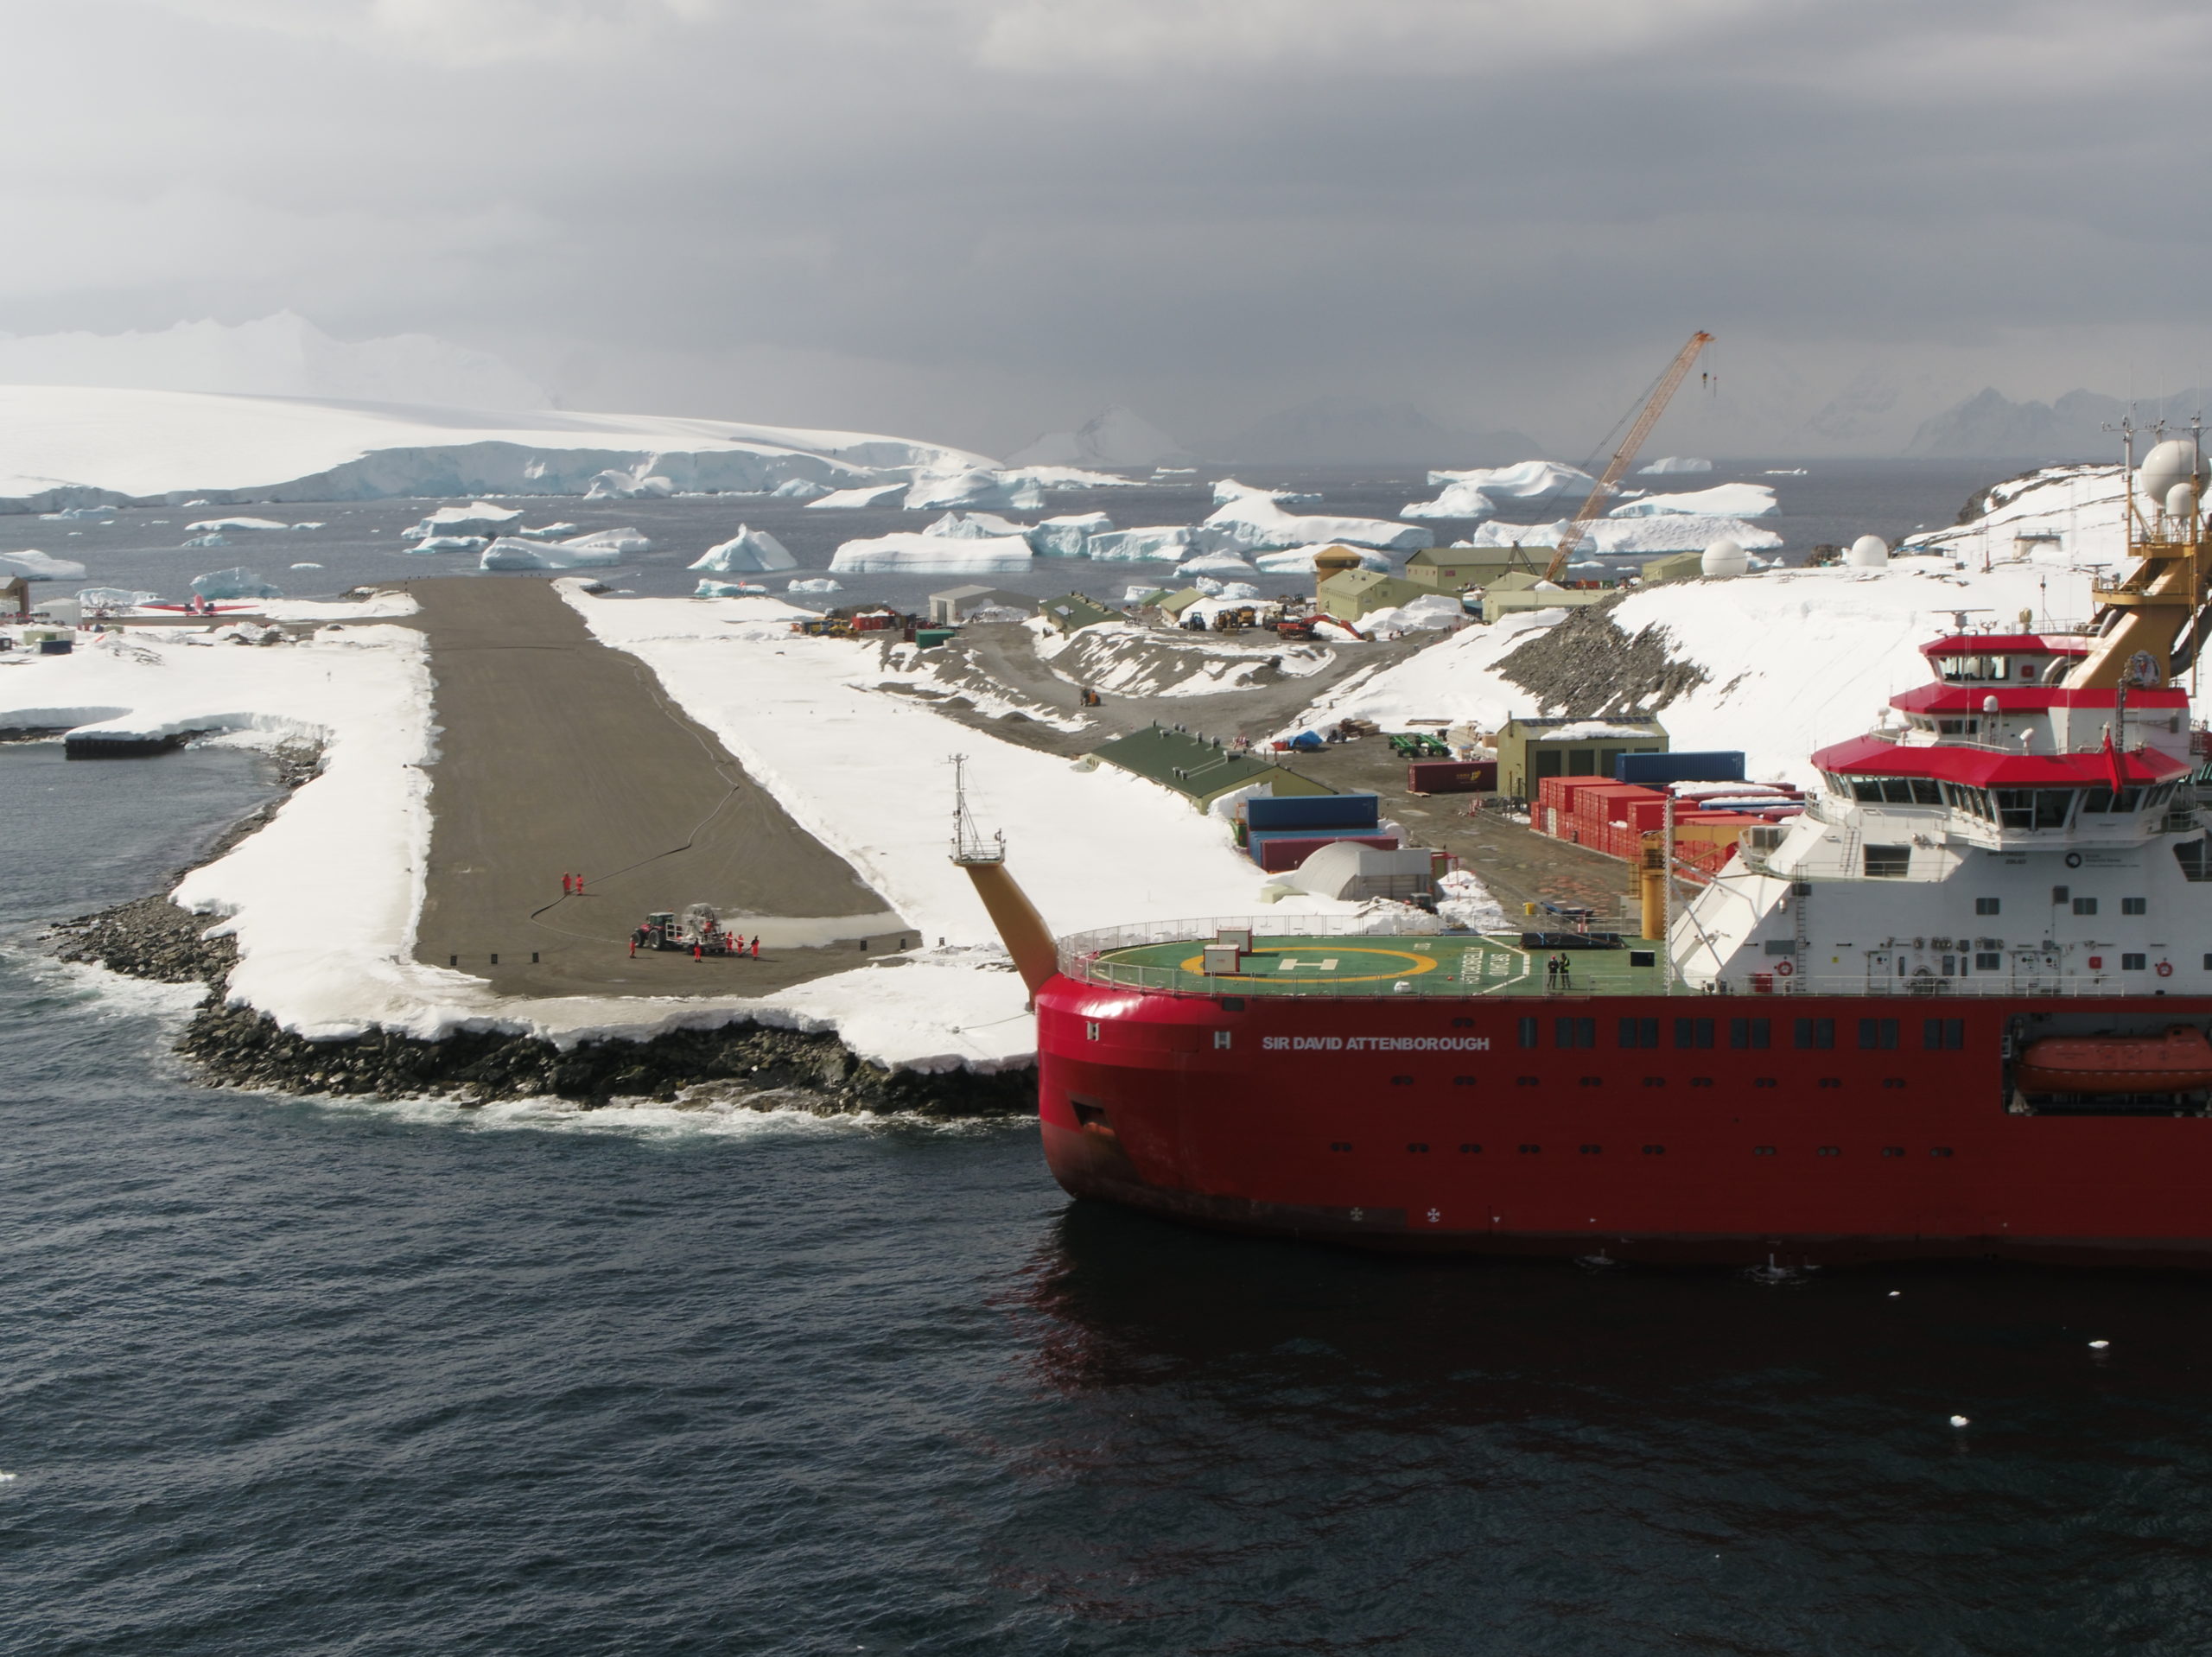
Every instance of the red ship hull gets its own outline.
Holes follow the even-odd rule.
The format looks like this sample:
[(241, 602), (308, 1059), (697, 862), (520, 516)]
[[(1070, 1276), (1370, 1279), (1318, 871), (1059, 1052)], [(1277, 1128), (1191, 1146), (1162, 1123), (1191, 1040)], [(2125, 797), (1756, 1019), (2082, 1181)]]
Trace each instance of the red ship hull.
[(1038, 994), (1041, 1134), (1049, 1166), (1065, 1190), (1217, 1228), (1387, 1248), (1779, 1264), (1976, 1255), (2212, 1266), (2212, 1101), (2201, 1093), (2038, 1096), (2021, 1085), (2019, 1056), (2037, 1039), (2212, 1025), (2212, 999), (1652, 997), (1363, 1000), (1145, 994), (1053, 977)]

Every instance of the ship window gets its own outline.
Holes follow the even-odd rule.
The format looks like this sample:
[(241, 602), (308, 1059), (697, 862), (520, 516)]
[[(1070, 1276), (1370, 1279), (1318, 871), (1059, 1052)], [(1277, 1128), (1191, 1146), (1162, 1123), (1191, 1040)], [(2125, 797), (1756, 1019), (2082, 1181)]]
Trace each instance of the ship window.
[(1994, 897), (1983, 897), (1975, 898), (1975, 913), (1979, 916), (1996, 915), (2001, 912), (2001, 900)]
[(1885, 1053), (1897, 1044), (1897, 1021), (1891, 1018), (1864, 1018), (1858, 1021), (1858, 1044), (1863, 1049)]
[(1910, 873), (1910, 848), (1907, 845), (1868, 845), (1863, 848), (1863, 873), (1868, 878), (1904, 878)]
[(2125, 916), (2142, 916), (2147, 913), (2147, 899), (2139, 897), (2121, 898), (2121, 913)]
[(1882, 803), (1882, 785), (1879, 779), (1853, 779), (1851, 784), (1851, 792), (1859, 803)]
[(1953, 1154), (1951, 1147), (1931, 1147), (1930, 1153), (1931, 1157), (1943, 1159), (1950, 1158)]
[(1603, 1146), (1597, 1145), (1585, 1145), (1579, 1146), (1580, 1153), (1585, 1155), (1592, 1155), (1601, 1154)]
[(1462, 1087), (1474, 1086), (1478, 1084), (1478, 1078), (1471, 1075), (1459, 1075), (1452, 1077), (1452, 1085)]
[(1756, 1089), (1773, 1089), (1778, 1086), (1777, 1079), (1771, 1077), (1758, 1077), (1754, 1079), (1753, 1084)]
[(1883, 1146), (1879, 1154), (1885, 1158), (1902, 1158), (1904, 1154), (1904, 1146)]
[(1673, 1043), (1677, 1050), (1713, 1048), (1714, 1038), (1714, 1021), (1710, 1019), (1678, 1018), (1674, 1020)]
[(2134, 953), (2123, 953), (2121, 959), (2122, 971), (2141, 971), (2145, 969), (2147, 962), (2147, 955)]
[(2054, 886), (2051, 889), (2051, 901), (2054, 905), (2068, 903), (2070, 898), (2070, 886)]
[(1604, 1078), (1599, 1076), (1586, 1076), (1580, 1078), (1580, 1085), (1586, 1088), (1600, 1087), (1604, 1085)]
[(1974, 956), (1974, 969), (1978, 972), (1994, 972), (2002, 970), (2002, 957), (1999, 952), (1977, 952)]
[(1524, 1049), (1533, 1049), (1540, 1046), (1539, 1019), (1535, 1017), (1522, 1017), (1518, 1021), (1518, 1045)]
[(1353, 1149), (1351, 1142), (1337, 1141), (1332, 1143), (1330, 1148), (1332, 1152), (1349, 1152)]
[(1414, 1078), (1411, 1076), (1393, 1076), (1391, 1079), (1391, 1084), (1399, 1086), (1410, 1085), (1414, 1083)]
[(2082, 808), (2084, 814), (2129, 814), (2135, 811), (2141, 802), (2143, 790), (2139, 787), (2127, 787), (2119, 791), (2117, 795), (2109, 788), (2094, 788), (2087, 790)]
[(2098, 913), (2099, 900), (2093, 897), (2075, 897), (2071, 901), (2072, 913), (2083, 916), (2093, 916)]
[(1541, 1146), (1535, 1144), (1522, 1144), (1517, 1146), (1517, 1153), (1526, 1155), (1537, 1154), (1541, 1152)]
[(1822, 1089), (1840, 1089), (1842, 1084), (1840, 1077), (1821, 1077), (1817, 1080), (1816, 1085)]
[(1910, 783), (1912, 803), (1923, 805), (1936, 805), (1942, 803), (1939, 784), (1935, 779), (1914, 778)]
[(1409, 1143), (1407, 1146), (1408, 1153), (1427, 1153), (1431, 1148), (1425, 1143)]
[(1730, 1047), (1736, 1050), (1766, 1050), (1770, 1044), (1770, 1020), (1764, 1018), (1753, 1019), (1731, 1019), (1730, 1023)]
[(1834, 1045), (1834, 1019), (1828, 1018), (1802, 1018), (1795, 1020), (1794, 1045), (1799, 1049), (1830, 1049)]
[(1596, 1020), (1592, 1018), (1562, 1017), (1554, 1019), (1554, 1044), (1560, 1048), (1592, 1048), (1596, 1047), (1595, 1032)]
[(2196, 839), (2176, 843), (2172, 849), (2186, 880), (2192, 882), (2202, 882), (2212, 879), (2212, 860), (2207, 856), (2208, 840), (2202, 836)]
[(1657, 1048), (1659, 1044), (1659, 1020), (1655, 1018), (1623, 1018), (1618, 1020), (1618, 1045), (1624, 1049)]
[(1835, 1157), (1840, 1154), (1840, 1147), (1830, 1146), (1824, 1146), (1817, 1148), (1816, 1155), (1822, 1157)]
[(1664, 1088), (1667, 1084), (1667, 1078), (1662, 1076), (1646, 1076), (1643, 1080), (1643, 1085), (1647, 1088)]
[(1754, 1155), (1764, 1157), (1770, 1157), (1776, 1155), (1776, 1147), (1770, 1146), (1759, 1146), (1754, 1147)]
[(1885, 1089), (1901, 1090), (1906, 1086), (1905, 1079), (1901, 1077), (1884, 1078), (1882, 1084)]
[(1694, 1088), (1709, 1088), (1714, 1085), (1713, 1079), (1708, 1076), (1692, 1076), (1689, 1080), (1689, 1084)]
[(1964, 1019), (1930, 1019), (1923, 1020), (1923, 1049), (1927, 1051), (1962, 1051), (1964, 1046)]
[(1530, 1088), (1541, 1086), (1541, 1078), (1537, 1076), (1523, 1076), (1516, 1078), (1516, 1085), (1520, 1087)]
[(1642, 1153), (1648, 1156), (1654, 1155), (1664, 1155), (1666, 1147), (1662, 1145), (1646, 1145), (1641, 1147)]
[(1467, 1143), (1459, 1146), (1459, 1152), (1463, 1154), (1479, 1154), (1483, 1149), (1479, 1144)]
[(2037, 789), (2033, 790), (1998, 790), (1996, 793), (2001, 826), (2014, 829), (2043, 829), (2064, 828), (2077, 791), (2070, 789)]

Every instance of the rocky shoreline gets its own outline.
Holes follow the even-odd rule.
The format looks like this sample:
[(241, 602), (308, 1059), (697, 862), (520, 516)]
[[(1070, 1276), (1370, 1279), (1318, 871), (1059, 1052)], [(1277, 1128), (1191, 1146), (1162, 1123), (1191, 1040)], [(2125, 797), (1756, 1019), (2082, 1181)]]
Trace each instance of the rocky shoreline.
[[(157, 982), (204, 982), (211, 992), (177, 1042), (177, 1050), (212, 1083), (304, 1095), (398, 1097), (448, 1096), (465, 1105), (549, 1095), (597, 1108), (623, 1100), (803, 1109), (815, 1114), (899, 1113), (939, 1118), (1022, 1116), (1034, 1111), (1034, 1070), (929, 1073), (887, 1070), (858, 1058), (831, 1032), (804, 1032), (747, 1022), (667, 1032), (644, 1041), (590, 1040), (563, 1049), (537, 1037), (465, 1032), (433, 1042), (378, 1029), (352, 1038), (312, 1041), (284, 1031), (264, 1014), (224, 1000), (237, 949), (230, 938), (202, 936), (210, 922), (155, 895), (54, 925), (47, 937), (58, 957)], [(233, 825), (208, 854), (217, 857), (264, 823), (282, 803), (280, 796)], [(284, 782), (293, 788), (314, 774), (317, 755), (278, 755)]]

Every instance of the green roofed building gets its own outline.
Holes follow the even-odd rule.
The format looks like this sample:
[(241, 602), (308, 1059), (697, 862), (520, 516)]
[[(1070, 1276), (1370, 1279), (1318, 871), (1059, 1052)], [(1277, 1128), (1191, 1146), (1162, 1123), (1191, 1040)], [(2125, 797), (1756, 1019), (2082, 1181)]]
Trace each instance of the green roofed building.
[(1121, 613), (1081, 594), (1071, 594), (1044, 601), (1042, 611), (1046, 619), (1063, 633), (1071, 633), (1092, 625), (1124, 619)]
[(1404, 579), (1435, 591), (1459, 594), (1471, 586), (1487, 587), (1503, 576), (1516, 572), (1540, 578), (1551, 556), (1551, 549), (1514, 547), (1452, 547), (1419, 551), (1408, 559), (1404, 570)]
[(1331, 795), (1338, 791), (1255, 754), (1231, 753), (1219, 740), (1156, 724), (1102, 745), (1089, 756), (1182, 794), (1202, 811), (1222, 796), (1257, 783), (1269, 783), (1276, 797)]
[(1596, 776), (1611, 778), (1620, 754), (1669, 751), (1669, 740), (1663, 726), (1656, 720), (1639, 718), (1574, 720), (1564, 717), (1510, 718), (1495, 736), (1498, 758), (1497, 791), (1506, 797), (1532, 802), (1543, 778), (1556, 776)]
[(1701, 551), (1683, 551), (1665, 556), (1645, 562), (1640, 571), (1646, 584), (1656, 584), (1674, 581), (1700, 578), (1702, 575), (1703, 555)]
[(1432, 594), (1436, 589), (1370, 569), (1347, 570), (1327, 576), (1318, 584), (1316, 591), (1318, 607), (1340, 620), (1357, 623), (1363, 617), (1386, 609), (1394, 609)]

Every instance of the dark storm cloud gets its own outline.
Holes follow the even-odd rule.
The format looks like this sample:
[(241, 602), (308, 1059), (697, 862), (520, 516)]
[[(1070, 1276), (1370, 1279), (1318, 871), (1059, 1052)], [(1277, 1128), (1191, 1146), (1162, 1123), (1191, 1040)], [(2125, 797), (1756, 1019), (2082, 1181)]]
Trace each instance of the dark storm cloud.
[(79, 0), (18, 19), (27, 57), (67, 71), (29, 79), (0, 123), (16, 163), (0, 191), (20, 235), (0, 282), (0, 328), (127, 327), (295, 308), (341, 333), (423, 329), (505, 351), (580, 401), (906, 426), (996, 447), (1118, 399), (1185, 432), (1219, 429), (1330, 389), (1418, 401), (1462, 422), (1576, 431), (1643, 383), (1692, 326), (1715, 329), (1758, 420), (1801, 422), (1853, 377), (1873, 372), (1955, 395), (1988, 380), (2046, 396), (2123, 354), (2154, 380), (2197, 378), (2205, 339), (2190, 304), (2203, 238), (2185, 122), (2212, 27), (2192, 5), (1576, 0), (1505, 5), (1474, 0), (987, 0), (800, 5), (689, 0)]

